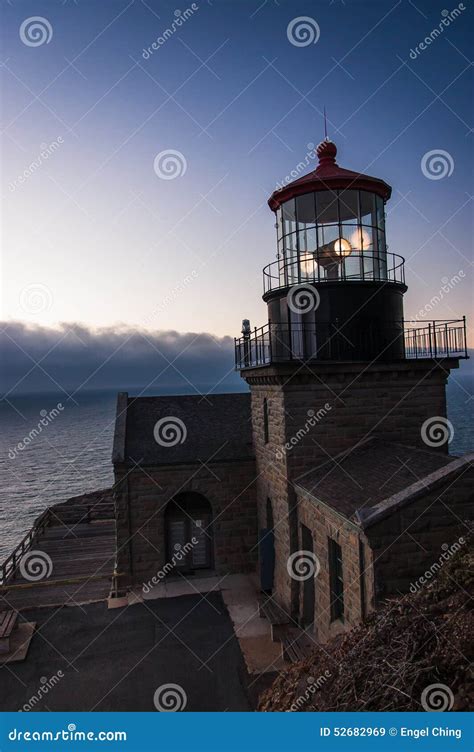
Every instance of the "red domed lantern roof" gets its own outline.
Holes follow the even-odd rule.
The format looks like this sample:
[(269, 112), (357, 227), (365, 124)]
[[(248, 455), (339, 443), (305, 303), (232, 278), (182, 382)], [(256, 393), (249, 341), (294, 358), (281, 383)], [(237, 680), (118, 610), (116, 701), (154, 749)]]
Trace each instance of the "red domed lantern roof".
[(317, 155), (319, 159), (319, 164), (315, 170), (273, 192), (268, 202), (271, 209), (276, 212), (280, 205), (292, 198), (310, 192), (317, 191), (343, 189), (359, 189), (374, 193), (382, 197), (385, 201), (389, 199), (391, 194), (391, 187), (381, 179), (341, 168), (336, 162), (337, 147), (332, 141), (326, 139), (317, 146)]

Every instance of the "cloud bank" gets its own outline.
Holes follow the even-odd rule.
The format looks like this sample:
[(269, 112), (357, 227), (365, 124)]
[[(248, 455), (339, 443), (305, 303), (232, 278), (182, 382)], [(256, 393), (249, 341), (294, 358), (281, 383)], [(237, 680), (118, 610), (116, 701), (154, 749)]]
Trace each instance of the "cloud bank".
[(22, 394), (45, 392), (108, 389), (136, 392), (145, 389), (149, 393), (183, 393), (237, 391), (245, 390), (245, 384), (234, 371), (233, 341), (231, 337), (216, 338), (206, 333), (180, 333), (173, 331), (149, 332), (123, 326), (94, 330), (78, 323), (64, 324), (56, 329), (39, 326), (27, 326), (19, 321), (0, 324), (0, 393), (9, 397)]
[[(180, 333), (173, 331), (152, 332), (126, 327), (113, 327), (94, 330), (77, 323), (63, 324), (58, 328), (25, 325), (19, 321), (0, 324), (0, 394), (9, 398), (23, 394), (66, 391), (69, 395), (77, 391), (107, 389), (149, 394), (245, 391), (247, 387), (234, 368), (233, 338), (229, 337), (218, 338), (206, 333)], [(461, 362), (460, 375), (473, 372), (473, 360)]]

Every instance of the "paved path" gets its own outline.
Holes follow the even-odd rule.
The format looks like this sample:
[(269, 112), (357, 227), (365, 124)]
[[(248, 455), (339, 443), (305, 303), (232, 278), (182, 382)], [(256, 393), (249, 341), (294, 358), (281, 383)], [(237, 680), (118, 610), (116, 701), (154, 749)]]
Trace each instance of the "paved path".
[(199, 595), (160, 599), (109, 611), (103, 602), (80, 607), (52, 609), (44, 608), (23, 612), (23, 618), (39, 623), (25, 662), (0, 667), (0, 710), (18, 710), (34, 696), (43, 684), (61, 671), (64, 675), (41, 700), (34, 704), (34, 710), (77, 711), (155, 711), (154, 696), (157, 689), (165, 684), (178, 684), (187, 699), (185, 711), (242, 711), (251, 710), (245, 689), (249, 677), (225, 606), (219, 593), (210, 593), (205, 596)]
[(280, 643), (272, 642), (270, 624), (266, 619), (259, 616), (258, 598), (259, 590), (255, 575), (230, 574), (223, 576), (212, 576), (192, 578), (171, 578), (158, 584), (145, 594), (139, 587), (128, 598), (128, 602), (151, 601), (158, 599), (166, 599), (196, 593), (220, 592), (227, 608), (249, 673), (254, 676), (278, 672), (287, 666), (282, 656), (282, 647)]

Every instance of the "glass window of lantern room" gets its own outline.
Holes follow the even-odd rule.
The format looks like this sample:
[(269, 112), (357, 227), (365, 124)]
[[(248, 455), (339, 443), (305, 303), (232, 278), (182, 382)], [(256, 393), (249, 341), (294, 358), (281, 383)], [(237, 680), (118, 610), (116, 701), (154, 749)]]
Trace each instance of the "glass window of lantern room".
[[(317, 240), (318, 252), (324, 252), (326, 247), (339, 238), (339, 212), (338, 191), (319, 191), (315, 193), (316, 200), (317, 220), (317, 230), (318, 236)], [(327, 277), (327, 271), (326, 267), (322, 265), (318, 265), (318, 278), (323, 279)]]
[(298, 224), (298, 229), (301, 230), (310, 227), (314, 227), (316, 224), (316, 216), (315, 193), (307, 193), (296, 198), (296, 216)]
[(282, 212), (281, 207), (278, 207), (277, 211), (276, 212), (276, 220), (277, 238), (278, 244), (282, 237)]
[(299, 230), (298, 236), (299, 250), (300, 256), (304, 256), (306, 254), (312, 254), (316, 250), (317, 242), (316, 227), (312, 227), (305, 229)]
[(285, 236), (296, 231), (296, 215), (295, 200), (291, 199), (282, 204), (282, 213), (283, 235)]
[(359, 223), (359, 192), (356, 190), (349, 189), (339, 191), (339, 211), (340, 221), (342, 225), (346, 224), (353, 225)]
[(375, 194), (364, 191), (360, 191), (360, 208), (361, 224), (369, 226), (377, 226), (375, 199)]
[(326, 246), (339, 238), (340, 228), (338, 224), (332, 224), (328, 225), (318, 225), (318, 249), (323, 250), (325, 245)]
[(339, 213), (338, 209), (339, 205), (337, 191), (319, 191), (315, 193), (316, 199), (317, 219), (318, 225), (334, 224), (339, 225)]
[(284, 240), (283, 238), (284, 244), (284, 250), (286, 259), (289, 260), (291, 257), (296, 255), (297, 247), (297, 232), (293, 232), (284, 236)]
[(376, 224), (379, 229), (384, 230), (385, 228), (385, 220), (384, 201), (380, 196), (376, 196)]
[(316, 216), (315, 193), (308, 193), (296, 198), (296, 214), (298, 230), (298, 250), (300, 258), (303, 258), (307, 264), (311, 264), (311, 258), (306, 259), (306, 256), (316, 250)]
[(385, 234), (383, 230), (379, 229), (378, 232), (378, 248), (379, 268), (380, 278), (385, 280), (387, 277), (387, 258), (386, 247)]
[(284, 264), (291, 263), (297, 252), (297, 235), (296, 208), (295, 199), (291, 199), (283, 204), (281, 208), (282, 212), (283, 247)]

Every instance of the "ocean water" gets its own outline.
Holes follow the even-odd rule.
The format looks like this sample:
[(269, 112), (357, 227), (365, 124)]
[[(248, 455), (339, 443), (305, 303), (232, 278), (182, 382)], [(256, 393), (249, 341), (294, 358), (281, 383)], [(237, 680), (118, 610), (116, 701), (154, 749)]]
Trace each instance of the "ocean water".
[[(76, 495), (111, 485), (113, 478), (111, 459), (115, 413), (116, 393), (84, 393), (74, 396), (77, 405), (60, 394), (26, 396), (0, 402), (0, 562), (29, 530), (34, 519), (47, 507)], [(42, 419), (41, 430), (24, 449), (19, 448), (32, 429), (37, 429)]]
[[(109, 486), (113, 480), (111, 460), (116, 398), (116, 392), (85, 392), (75, 396), (76, 404), (60, 395), (38, 395), (19, 397), (0, 403), (0, 562), (4, 559), (30, 528), (34, 520), (46, 507), (82, 493)], [(448, 416), (454, 427), (454, 438), (450, 445), (450, 452), (455, 455), (474, 450), (474, 429), (473, 412), (474, 374), (454, 371), (451, 375), (448, 387)], [(25, 446), (24, 438), (36, 427), (37, 435)], [(38, 425), (42, 419), (43, 423), (39, 432)]]

